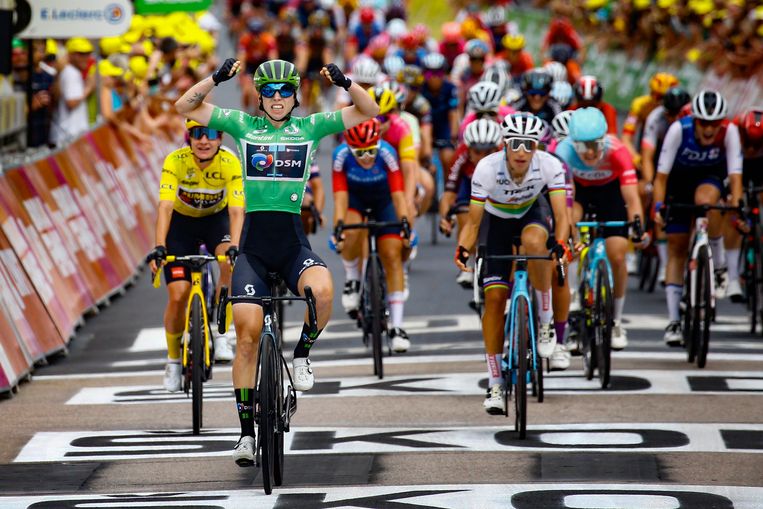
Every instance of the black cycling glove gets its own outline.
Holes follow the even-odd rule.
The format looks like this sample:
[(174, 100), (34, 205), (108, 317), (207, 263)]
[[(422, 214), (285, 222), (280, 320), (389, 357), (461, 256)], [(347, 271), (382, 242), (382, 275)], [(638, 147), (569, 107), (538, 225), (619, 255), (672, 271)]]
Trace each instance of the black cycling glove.
[(331, 63), (326, 66), (334, 86), (335, 85), (348, 90), (352, 83), (352, 80), (346, 77), (336, 64)]
[(231, 75), (231, 71), (237, 59), (231, 58), (227, 58), (218, 70), (213, 73), (212, 78), (216, 86), (220, 83), (228, 80), (232, 78), (235, 74)]

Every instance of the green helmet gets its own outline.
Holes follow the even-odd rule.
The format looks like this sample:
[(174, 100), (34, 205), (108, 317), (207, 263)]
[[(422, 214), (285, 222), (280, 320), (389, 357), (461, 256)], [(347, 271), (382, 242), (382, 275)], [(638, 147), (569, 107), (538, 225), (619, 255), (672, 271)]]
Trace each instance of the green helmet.
[(300, 77), (295, 67), (292, 63), (282, 60), (270, 60), (259, 65), (254, 74), (253, 80), (258, 91), (264, 86), (271, 83), (286, 83), (290, 84), (296, 88), (299, 88), (300, 82)]

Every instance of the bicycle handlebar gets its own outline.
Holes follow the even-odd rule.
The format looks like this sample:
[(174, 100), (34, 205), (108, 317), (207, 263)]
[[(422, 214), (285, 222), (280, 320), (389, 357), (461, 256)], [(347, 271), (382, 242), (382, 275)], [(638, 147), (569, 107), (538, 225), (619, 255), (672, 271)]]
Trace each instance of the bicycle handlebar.
[(305, 297), (294, 296), (276, 297), (259, 297), (243, 295), (237, 296), (233, 296), (221, 295), (221, 301), (219, 305), (220, 312), (218, 314), (218, 331), (222, 334), (226, 332), (226, 312), (227, 304), (244, 303), (255, 304), (266, 307), (277, 301), (304, 301), (308, 309), (308, 317), (311, 335), (318, 332), (316, 305), (314, 295), (310, 286), (304, 286)]
[(632, 238), (631, 240), (635, 242), (640, 242), (644, 233), (642, 224), (640, 218), (637, 214), (632, 221), (597, 221), (593, 220), (576, 222), (575, 225), (578, 228), (584, 227), (593, 228), (620, 228), (625, 227), (632, 228), (633, 232)]
[[(504, 261), (520, 261), (537, 260), (560, 261), (550, 252), (546, 255), (485, 255), (482, 251), (483, 247), (479, 247), (477, 257), (487, 260)], [(566, 271), (563, 263), (558, 263), (556, 267), (558, 285), (563, 287), (566, 276)]]
[[(372, 220), (361, 223), (345, 224), (341, 222), (337, 224), (334, 230), (334, 238), (339, 242), (343, 231), (355, 229), (367, 229), (372, 234), (377, 230), (390, 227), (395, 228), (400, 228), (403, 232), (403, 237), (406, 239), (410, 239), (411, 230), (410, 229), (410, 224), (405, 216), (401, 221), (395, 222), (384, 222)], [(337, 253), (341, 253), (341, 250), (337, 248)]]
[(222, 263), (227, 261), (228, 259), (226, 255), (221, 255), (217, 256), (197, 254), (198, 255), (187, 255), (183, 256), (169, 255), (165, 257), (161, 265), (153, 275), (152, 279), (152, 283), (155, 288), (160, 287), (161, 272), (160, 267), (167, 263), (179, 263), (188, 265), (192, 271), (200, 271), (205, 264), (215, 261)]

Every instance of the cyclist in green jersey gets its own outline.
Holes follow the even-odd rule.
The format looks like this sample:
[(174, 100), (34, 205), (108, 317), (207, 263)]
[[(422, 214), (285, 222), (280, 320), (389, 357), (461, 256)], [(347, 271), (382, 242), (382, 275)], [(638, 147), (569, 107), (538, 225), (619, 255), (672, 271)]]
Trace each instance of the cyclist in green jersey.
[[(214, 73), (189, 89), (174, 105), (179, 113), (204, 125), (226, 132), (233, 137), (238, 147), (242, 164), (246, 205), (246, 219), (240, 238), (232, 238), (228, 256), (236, 259), (231, 295), (269, 296), (268, 272), (278, 272), (293, 293), (303, 295), (304, 286), (310, 286), (315, 294), (319, 333), (311, 336), (307, 322), (294, 352), (293, 369), (295, 390), (305, 391), (313, 388), (314, 378), (308, 358), (309, 351), (331, 315), (333, 283), (325, 263), (313, 252), (303, 231), (300, 216), (302, 199), (312, 160), (321, 138), (341, 132), (377, 115), (380, 109), (365, 90), (345, 76), (334, 63), (321, 68), (321, 74), (332, 83), (347, 90), (354, 104), (332, 112), (318, 113), (305, 117), (293, 117), (292, 112), (298, 105), (296, 94), (300, 84), (300, 76), (292, 63), (281, 60), (266, 61), (257, 68), (253, 77), (264, 117), (254, 117), (242, 111), (219, 108), (203, 100), (215, 86), (234, 77), (241, 69), (241, 62), (230, 58)], [(237, 336), (237, 345), (232, 375), (241, 427), (241, 437), (233, 452), (234, 461), (241, 466), (252, 466), (254, 452), (253, 387), (259, 340), (263, 322), (262, 306), (238, 302), (233, 307), (233, 319)]]

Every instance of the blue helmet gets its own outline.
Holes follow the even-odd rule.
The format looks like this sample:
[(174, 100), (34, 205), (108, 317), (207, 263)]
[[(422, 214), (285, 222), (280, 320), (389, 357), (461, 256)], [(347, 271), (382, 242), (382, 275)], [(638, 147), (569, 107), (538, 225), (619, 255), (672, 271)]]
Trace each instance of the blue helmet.
[(602, 138), (606, 135), (608, 127), (606, 119), (604, 115), (599, 109), (591, 107), (575, 110), (569, 122), (569, 134), (572, 141), (594, 141)]

